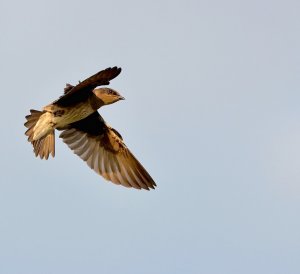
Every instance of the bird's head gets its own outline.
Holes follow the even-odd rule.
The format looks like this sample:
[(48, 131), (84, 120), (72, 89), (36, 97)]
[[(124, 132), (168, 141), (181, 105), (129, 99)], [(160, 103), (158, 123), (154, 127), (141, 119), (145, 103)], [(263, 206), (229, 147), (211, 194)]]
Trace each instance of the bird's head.
[(120, 100), (124, 100), (125, 98), (122, 96), (116, 91), (110, 88), (96, 88), (98, 89), (94, 89), (93, 92), (96, 96), (98, 98), (106, 105), (114, 103)]

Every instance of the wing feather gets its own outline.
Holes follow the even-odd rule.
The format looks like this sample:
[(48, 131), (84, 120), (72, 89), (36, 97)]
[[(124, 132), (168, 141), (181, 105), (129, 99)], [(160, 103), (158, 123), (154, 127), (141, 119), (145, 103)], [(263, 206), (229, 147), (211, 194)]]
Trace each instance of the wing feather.
[(68, 84), (65, 89), (65, 94), (61, 96), (58, 100), (57, 100), (52, 103), (63, 107), (70, 106), (88, 99), (87, 98), (92, 94), (93, 89), (98, 86), (105, 85), (109, 85), (110, 81), (118, 76), (121, 72), (121, 68), (116, 67), (110, 67), (97, 73), (81, 82), (75, 86)]
[(63, 131), (60, 136), (73, 152), (86, 162), (89, 167), (106, 179), (116, 184), (120, 184), (126, 187), (132, 187), (138, 189), (144, 189), (155, 188), (156, 184), (149, 174), (141, 164), (134, 156), (126, 146), (117, 131), (106, 125), (97, 111), (95, 113), (84, 119), (78, 122), (71, 124), (69, 128)]

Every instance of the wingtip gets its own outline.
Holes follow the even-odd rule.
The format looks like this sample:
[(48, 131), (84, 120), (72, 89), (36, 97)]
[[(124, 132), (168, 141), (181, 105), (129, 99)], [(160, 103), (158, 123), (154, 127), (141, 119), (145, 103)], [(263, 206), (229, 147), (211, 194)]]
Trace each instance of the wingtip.
[(121, 73), (122, 69), (121, 67), (115, 66), (109, 69), (114, 70), (115, 70), (118, 75)]

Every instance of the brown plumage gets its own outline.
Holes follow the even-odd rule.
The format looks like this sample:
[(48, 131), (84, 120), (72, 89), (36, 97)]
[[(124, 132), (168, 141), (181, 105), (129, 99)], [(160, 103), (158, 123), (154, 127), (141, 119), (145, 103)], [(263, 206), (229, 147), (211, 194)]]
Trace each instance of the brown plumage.
[(45, 158), (47, 160), (50, 154), (54, 157), (55, 155), (55, 131), (53, 130), (52, 132), (45, 136), (37, 140), (33, 140), (33, 130), (35, 125), (39, 119), (43, 112), (34, 110), (30, 110), (31, 114), (26, 116), (27, 121), (24, 125), (29, 129), (24, 134), (28, 136), (28, 141), (29, 141), (33, 144), (35, 156), (40, 156), (41, 159)]
[(109, 81), (120, 75), (121, 69), (116, 67), (103, 70), (81, 82), (76, 87), (67, 83), (63, 96), (49, 105), (45, 106), (42, 111), (30, 110), (30, 115), (26, 116), (27, 121), (25, 125), (28, 129), (25, 134), (28, 136), (28, 141), (32, 143), (35, 155), (48, 160), (49, 155), (55, 156), (55, 129), (62, 130), (60, 136), (73, 152), (86, 162), (90, 168), (111, 182), (122, 185), (126, 187), (133, 187), (139, 189), (144, 189), (155, 188), (156, 184), (149, 174), (141, 164), (134, 156), (126, 146), (120, 134), (106, 123), (97, 111), (102, 106), (111, 104), (124, 99), (117, 91), (107, 88), (95, 88), (101, 85), (108, 85)]

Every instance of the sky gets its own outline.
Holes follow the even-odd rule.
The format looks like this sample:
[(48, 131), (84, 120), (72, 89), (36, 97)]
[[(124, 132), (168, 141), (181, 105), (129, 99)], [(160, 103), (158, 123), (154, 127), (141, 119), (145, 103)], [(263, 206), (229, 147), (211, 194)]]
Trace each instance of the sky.
[[(300, 168), (300, 110), (299, 106), (300, 66), (300, 4), (299, 0), (207, 1), (117, 1), (57, 1), (0, 1), (0, 12), (1, 133), (0, 216), (0, 274), (116, 273), (131, 274), (187, 273), (192, 274), (292, 274), (300, 273)], [(158, 185), (157, 190), (145, 191), (129, 189), (109, 183), (95, 173), (56, 136), (56, 157), (47, 161), (35, 158), (25, 136), (24, 118), (31, 108), (40, 109), (60, 96), (66, 83), (75, 83), (109, 66), (121, 66), (123, 71), (110, 85), (127, 99), (99, 110), (106, 121), (121, 133), (126, 144), (147, 169)]]

